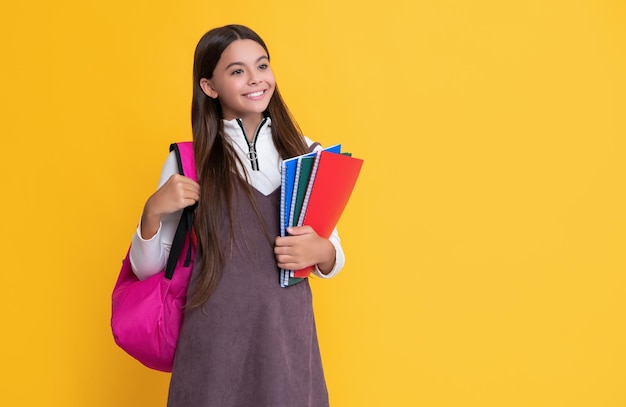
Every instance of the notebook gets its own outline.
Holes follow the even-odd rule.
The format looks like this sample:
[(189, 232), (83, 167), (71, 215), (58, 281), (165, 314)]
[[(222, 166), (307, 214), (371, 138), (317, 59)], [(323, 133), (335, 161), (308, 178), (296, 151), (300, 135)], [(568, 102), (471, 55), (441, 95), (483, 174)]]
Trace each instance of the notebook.
[[(289, 201), (289, 207), (281, 206), (281, 223), (284, 214), (289, 213), (283, 225), (311, 225), (318, 235), (328, 238), (336, 226), (340, 217), (344, 210), (358, 178), (364, 160), (351, 157), (350, 153), (340, 153), (340, 148), (322, 150), (305, 156), (296, 157), (292, 177), (294, 186), (281, 186), (281, 191), (291, 192), (291, 197), (283, 200), (281, 195), (281, 205)], [(311, 273), (313, 266), (302, 270), (280, 270), (280, 282), (282, 287), (292, 285), (300, 281)], [(286, 236), (281, 224), (281, 236)], [(288, 182), (287, 173), (284, 182)], [(303, 187), (306, 180), (306, 189)]]

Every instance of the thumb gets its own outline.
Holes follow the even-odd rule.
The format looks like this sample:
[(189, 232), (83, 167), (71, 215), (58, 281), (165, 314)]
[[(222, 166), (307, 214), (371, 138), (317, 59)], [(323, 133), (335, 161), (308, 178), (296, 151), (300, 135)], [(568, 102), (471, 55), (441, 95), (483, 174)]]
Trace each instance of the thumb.
[(289, 234), (293, 236), (297, 236), (306, 234), (313, 233), (313, 229), (309, 226), (297, 226), (293, 227), (288, 227), (286, 230)]

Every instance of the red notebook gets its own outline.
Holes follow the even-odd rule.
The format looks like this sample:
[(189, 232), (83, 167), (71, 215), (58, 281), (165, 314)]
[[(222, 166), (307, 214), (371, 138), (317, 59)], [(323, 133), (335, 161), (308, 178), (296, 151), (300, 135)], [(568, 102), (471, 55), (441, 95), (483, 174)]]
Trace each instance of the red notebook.
[[(329, 238), (345, 208), (356, 183), (364, 160), (346, 155), (322, 151), (317, 155), (309, 181), (298, 225), (310, 225), (320, 237)], [(313, 267), (296, 271), (293, 277), (303, 277), (309, 275)]]

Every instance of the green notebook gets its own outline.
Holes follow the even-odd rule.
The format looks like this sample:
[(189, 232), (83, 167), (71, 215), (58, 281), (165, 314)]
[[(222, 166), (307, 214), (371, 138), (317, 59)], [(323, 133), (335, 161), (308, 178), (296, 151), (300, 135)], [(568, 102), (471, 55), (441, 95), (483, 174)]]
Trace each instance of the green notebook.
[(290, 226), (301, 226), (298, 223), (309, 181), (315, 159), (315, 157), (300, 157), (298, 164), (299, 168), (297, 180), (297, 187), (294, 191), (295, 197), (292, 201), (292, 205), (294, 205), (293, 216), (290, 216)]

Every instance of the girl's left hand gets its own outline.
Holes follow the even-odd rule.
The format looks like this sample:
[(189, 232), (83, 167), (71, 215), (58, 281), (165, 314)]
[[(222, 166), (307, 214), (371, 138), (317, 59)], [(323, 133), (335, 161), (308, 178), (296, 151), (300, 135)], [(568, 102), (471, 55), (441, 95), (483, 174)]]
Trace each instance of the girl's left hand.
[(327, 239), (320, 237), (311, 226), (300, 226), (287, 228), (288, 236), (276, 238), (274, 250), (277, 262), (279, 268), (289, 270), (300, 270), (312, 265), (317, 265), (321, 272), (325, 274), (329, 273), (334, 266), (336, 253), (333, 244)]

